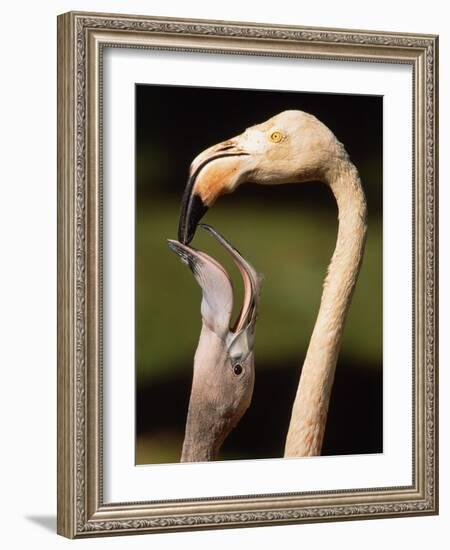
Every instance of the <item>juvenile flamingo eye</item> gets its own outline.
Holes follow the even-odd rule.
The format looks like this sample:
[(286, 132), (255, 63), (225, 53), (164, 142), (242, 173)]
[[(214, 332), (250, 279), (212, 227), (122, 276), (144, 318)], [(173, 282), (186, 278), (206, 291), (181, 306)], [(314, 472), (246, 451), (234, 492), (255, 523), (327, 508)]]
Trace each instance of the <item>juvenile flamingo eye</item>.
[(282, 133), (279, 131), (275, 131), (270, 134), (270, 140), (275, 143), (277, 143), (281, 141), (283, 137)]
[(233, 370), (234, 374), (238, 376), (242, 373), (243, 369), (243, 368), (240, 364), (236, 364), (233, 368)]

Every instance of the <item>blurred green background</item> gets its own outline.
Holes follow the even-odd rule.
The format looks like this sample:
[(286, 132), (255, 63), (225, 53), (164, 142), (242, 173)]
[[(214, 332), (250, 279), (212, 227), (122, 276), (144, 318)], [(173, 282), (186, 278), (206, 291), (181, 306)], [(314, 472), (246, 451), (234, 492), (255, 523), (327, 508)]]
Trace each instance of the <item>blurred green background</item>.
[[(166, 238), (176, 238), (180, 203), (191, 161), (204, 148), (240, 133), (248, 126), (261, 122), (285, 109), (300, 109), (315, 115), (330, 128), (344, 145), (360, 173), (369, 206), (369, 231), (363, 264), (346, 324), (330, 407), (323, 452), (328, 455), (382, 452), (382, 97), (364, 96), (143, 85), (136, 86), (136, 464), (179, 462), (191, 384), (193, 359), (201, 327), (200, 308), (201, 292), (190, 272), (167, 247)], [(264, 277), (255, 345), (256, 379), (252, 405), (222, 447), (221, 459), (269, 458), (282, 456), (292, 406), (303, 361), (319, 306), (323, 279), (336, 242), (337, 226), (337, 209), (330, 191), (324, 184), (312, 183), (278, 186), (242, 185), (234, 194), (220, 198), (204, 219), (225, 235)], [(239, 309), (242, 293), (242, 283), (234, 265), (210, 236), (199, 230), (192, 244), (218, 259), (231, 275), (236, 292), (235, 307)]]

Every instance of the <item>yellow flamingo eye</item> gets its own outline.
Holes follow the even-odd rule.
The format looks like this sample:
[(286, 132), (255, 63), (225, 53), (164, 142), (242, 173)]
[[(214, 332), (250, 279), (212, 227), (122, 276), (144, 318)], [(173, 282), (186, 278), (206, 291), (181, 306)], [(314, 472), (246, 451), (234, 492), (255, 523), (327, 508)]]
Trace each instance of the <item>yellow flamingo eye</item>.
[(270, 134), (270, 140), (275, 143), (279, 143), (282, 140), (283, 136), (280, 131), (275, 131)]

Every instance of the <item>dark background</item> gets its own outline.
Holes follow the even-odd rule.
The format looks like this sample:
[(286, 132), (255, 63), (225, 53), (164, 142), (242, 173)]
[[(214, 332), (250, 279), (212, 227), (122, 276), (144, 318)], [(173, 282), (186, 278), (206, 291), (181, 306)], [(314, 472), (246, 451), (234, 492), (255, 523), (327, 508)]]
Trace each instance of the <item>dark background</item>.
[[(344, 145), (360, 173), (369, 206), (369, 229), (364, 261), (345, 328), (342, 348), (337, 368), (322, 454), (382, 453), (382, 97), (372, 96), (136, 85), (136, 460), (137, 464), (179, 461), (192, 375), (192, 362), (201, 327), (200, 310), (201, 293), (190, 272), (181, 265), (166, 246), (166, 238), (176, 238), (179, 208), (191, 161), (202, 150), (286, 109), (299, 109), (313, 114), (329, 127)], [(242, 185), (234, 194), (221, 198), (204, 219), (223, 233), (264, 276), (260, 314), (257, 326), (255, 349), (256, 378), (252, 405), (223, 446), (221, 458), (265, 458), (282, 456), (292, 406), (303, 361), (319, 305), (324, 275), (336, 241), (337, 209), (330, 191), (324, 184), (312, 183), (277, 186)], [(241, 283), (231, 264), (212, 240), (199, 232), (193, 245), (215, 256), (231, 273), (236, 290), (236, 309), (240, 305)]]

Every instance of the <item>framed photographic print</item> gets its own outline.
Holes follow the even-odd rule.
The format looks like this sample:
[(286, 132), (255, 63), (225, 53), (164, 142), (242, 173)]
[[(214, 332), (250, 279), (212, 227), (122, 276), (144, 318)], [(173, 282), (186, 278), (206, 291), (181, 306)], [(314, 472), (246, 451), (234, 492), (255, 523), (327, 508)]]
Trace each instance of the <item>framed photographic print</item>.
[(436, 514), (438, 509), (437, 417), (437, 36), (70, 12), (58, 17), (58, 261), (58, 533), (74, 537)]

